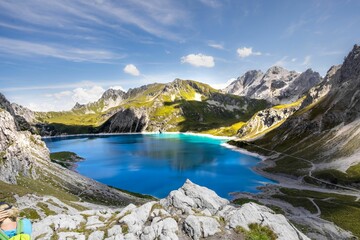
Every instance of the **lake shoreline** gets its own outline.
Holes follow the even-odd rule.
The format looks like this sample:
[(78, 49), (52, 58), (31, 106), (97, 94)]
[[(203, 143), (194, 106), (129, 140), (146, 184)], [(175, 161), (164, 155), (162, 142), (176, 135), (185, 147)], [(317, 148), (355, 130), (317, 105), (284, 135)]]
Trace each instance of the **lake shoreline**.
[[(273, 183), (271, 179), (262, 177), (262, 175), (254, 171), (253, 172), (253, 167), (263, 160), (259, 156), (245, 151), (241, 151), (225, 143), (235, 138), (233, 137), (215, 136), (207, 134), (172, 132), (166, 132), (162, 133), (154, 132), (144, 132), (140, 133), (113, 133), (91, 134), (64, 135), (58, 136), (44, 137), (44, 142), (53, 142), (54, 145), (47, 145), (51, 151), (72, 151), (87, 159), (91, 159), (89, 154), (81, 154), (83, 147), (88, 147), (85, 145), (78, 145), (79, 152), (75, 148), (64, 146), (59, 150), (52, 147), (56, 145), (56, 139), (59, 141), (63, 141), (71, 140), (71, 138), (78, 139), (84, 139), (85, 143), (93, 138), (99, 138), (106, 137), (98, 142), (108, 142), (105, 138), (110, 137), (122, 136), (134, 136), (129, 138), (125, 137), (123, 138), (129, 140), (114, 140), (117, 141), (125, 141), (125, 143), (133, 138), (140, 139), (143, 137), (151, 136), (158, 141), (167, 141), (168, 138), (191, 139), (195, 139), (190, 141), (199, 142), (200, 144), (205, 143), (211, 143), (216, 146), (208, 148), (207, 144), (197, 151), (198, 147), (194, 147), (195, 152), (207, 152), (206, 156), (200, 158), (197, 153), (194, 155), (188, 147), (183, 148), (183, 144), (178, 146), (182, 147), (178, 150), (170, 145), (169, 148), (171, 152), (177, 152), (181, 155), (182, 153), (187, 154), (177, 159), (179, 161), (184, 158), (187, 162), (191, 162), (197, 166), (204, 160), (200, 160), (205, 157), (209, 161), (211, 161), (213, 155), (217, 159), (214, 165), (204, 165), (204, 170), (202, 166), (196, 170), (192, 168), (189, 168), (186, 173), (186, 177), (200, 183), (204, 184), (204, 180), (202, 176), (205, 174), (214, 174), (210, 179), (213, 183), (216, 175), (218, 177), (224, 174), (228, 175), (224, 181), (224, 183), (230, 181), (231, 176), (237, 172), (242, 173), (243, 169), (235, 172), (234, 173), (233, 164), (235, 164), (237, 168), (247, 168), (243, 171), (249, 172), (249, 180), (244, 181), (245, 175), (242, 174), (234, 177), (233, 183), (222, 189), (219, 194), (222, 194), (225, 198), (230, 192), (237, 191), (259, 192), (258, 191), (257, 187), (262, 186), (268, 182)], [(130, 188), (126, 186), (116, 186), (123, 189), (131, 189), (131, 191), (149, 194), (158, 197), (162, 197), (157, 194)], [(81, 174), (99, 181), (98, 177), (92, 176), (84, 172), (78, 170)], [(154, 146), (164, 147), (164, 149), (168, 149), (166, 143), (165, 145), (161, 143)], [(166, 173), (173, 177), (176, 176), (176, 173)], [(144, 156), (152, 156), (151, 152), (144, 154)], [(223, 152), (229, 152), (225, 155), (217, 155)], [(153, 148), (146, 147), (141, 149), (151, 149)], [(105, 184), (112, 184), (114, 183), (102, 182)], [(209, 185), (208, 188), (215, 188)], [(254, 183), (251, 183), (251, 179), (253, 179)], [(219, 167), (214, 168), (214, 166), (218, 166), (219, 163)], [(117, 165), (114, 169), (118, 169)], [(182, 149), (186, 150), (184, 153)], [(185, 165), (178, 165), (182, 167)], [(234, 184), (233, 188), (230, 187)], [(227, 190), (226, 194), (223, 193)], [(239, 161), (237, 158), (239, 155)], [(123, 173), (127, 174), (129, 173), (125, 172)], [(229, 176), (228, 173), (232, 173)], [(130, 177), (131, 180), (134, 177)], [(254, 184), (255, 181), (258, 184)], [(221, 171), (226, 171), (222, 173)]]

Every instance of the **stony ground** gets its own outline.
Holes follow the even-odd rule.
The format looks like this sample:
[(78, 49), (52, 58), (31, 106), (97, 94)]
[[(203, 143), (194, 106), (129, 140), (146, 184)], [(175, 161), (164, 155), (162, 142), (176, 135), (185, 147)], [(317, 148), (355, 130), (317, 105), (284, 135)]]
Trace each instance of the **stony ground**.
[[(231, 205), (228, 200), (221, 198), (213, 191), (195, 184), (188, 180), (181, 188), (173, 191), (165, 198), (158, 201), (152, 201), (138, 206), (130, 204), (124, 208), (112, 208), (95, 205), (83, 204), (87, 208), (92, 209), (82, 211), (67, 205), (52, 197), (46, 198), (33, 197), (28, 196), (16, 199), (21, 209), (32, 207), (39, 213), (40, 220), (33, 223), (33, 239), (43, 240), (53, 239), (64, 240), (77, 239), (102, 240), (139, 239), (143, 240), (166, 239), (211, 239), (244, 239), (243, 231), (249, 230), (249, 223), (256, 223), (263, 226), (267, 226), (277, 235), (278, 239), (303, 239), (309, 239), (292, 225), (283, 215), (277, 214), (267, 207), (252, 203), (246, 203), (239, 207)], [(46, 207), (37, 203), (46, 201)]]

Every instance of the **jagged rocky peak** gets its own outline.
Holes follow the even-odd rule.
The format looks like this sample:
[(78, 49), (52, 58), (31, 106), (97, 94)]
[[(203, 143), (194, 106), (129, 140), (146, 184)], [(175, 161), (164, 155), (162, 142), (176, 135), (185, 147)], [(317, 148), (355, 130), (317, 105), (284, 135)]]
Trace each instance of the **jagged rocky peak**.
[(76, 103), (72, 109), (73, 110), (77, 110), (83, 108), (81, 107), (85, 107), (85, 105), (83, 104), (81, 104), (77, 102)]
[(49, 152), (45, 145), (41, 140), (40, 136), (31, 134), (29, 131), (19, 131), (19, 129), (13, 116), (7, 110), (0, 110), (0, 180), (9, 183), (16, 183), (18, 174), (19, 175), (35, 178), (37, 174), (34, 167), (38, 164), (39, 161), (49, 161)]
[(341, 68), (341, 76), (342, 80), (348, 80), (359, 79), (360, 73), (360, 45), (355, 44), (352, 50), (345, 59), (343, 64)]
[(295, 71), (291, 71), (279, 66), (273, 66), (263, 73), (259, 70), (255, 70), (249, 71), (228, 86), (223, 91), (227, 93), (243, 96), (256, 99), (264, 99), (274, 103), (272, 104), (288, 103), (295, 101), (312, 87), (322, 81), (321, 77), (319, 73), (315, 72), (311, 69), (309, 69), (302, 73), (299, 73)]
[(226, 93), (228, 93), (236, 95), (244, 96), (244, 91), (246, 88), (254, 83), (254, 81), (261, 79), (263, 75), (263, 72), (260, 70), (250, 70), (240, 77), (239, 77), (223, 90)]
[(101, 99), (108, 100), (106, 99), (111, 99), (115, 100), (119, 98), (123, 98), (126, 93), (120, 89), (115, 89), (109, 88), (111, 89), (106, 90), (103, 94), (101, 98)]
[(24, 118), (27, 122), (32, 124), (37, 122), (35, 115), (35, 113), (31, 110), (21, 105), (15, 103), (11, 103), (11, 106), (14, 111), (14, 113), (18, 116), (20, 116)]
[(9, 112), (10, 114), (14, 116), (15, 114), (13, 108), (12, 108), (10, 103), (2, 93), (0, 93), (0, 108)]

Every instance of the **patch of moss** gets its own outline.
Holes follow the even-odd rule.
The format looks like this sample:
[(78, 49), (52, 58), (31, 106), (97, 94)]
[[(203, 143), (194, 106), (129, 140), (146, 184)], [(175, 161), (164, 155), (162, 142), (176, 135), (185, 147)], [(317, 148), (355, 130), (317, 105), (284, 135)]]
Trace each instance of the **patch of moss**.
[(6, 152), (4, 151), (0, 151), (0, 164), (3, 164), (5, 160), (5, 158)]
[(246, 240), (275, 240), (277, 239), (277, 235), (268, 227), (266, 226), (262, 226), (256, 223), (249, 224), (249, 231), (248, 231), (243, 228), (239, 226), (238, 225), (235, 229), (235, 232), (243, 234)]
[(129, 228), (127, 224), (121, 224), (122, 232), (123, 234), (127, 234), (129, 232)]
[(36, 204), (38, 205), (37, 206), (42, 209), (46, 216), (55, 215), (56, 215), (56, 212), (53, 211), (49, 209), (48, 205), (45, 203), (40, 202)]
[(36, 210), (34, 209), (28, 208), (23, 209), (20, 213), (20, 217), (24, 217), (29, 219), (34, 220), (40, 219), (40, 217)]
[(244, 198), (238, 198), (234, 200), (231, 202), (238, 205), (242, 205), (247, 203), (252, 202), (259, 204), (261, 204), (260, 202), (254, 199)]

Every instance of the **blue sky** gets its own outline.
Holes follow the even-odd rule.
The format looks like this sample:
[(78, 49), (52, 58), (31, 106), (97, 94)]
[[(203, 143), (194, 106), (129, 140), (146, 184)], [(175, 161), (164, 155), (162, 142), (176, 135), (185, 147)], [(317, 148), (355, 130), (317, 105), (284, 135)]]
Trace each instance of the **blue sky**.
[(224, 87), (230, 79), (235, 78), (252, 69), (266, 70), (273, 65), (280, 65), (290, 70), (303, 71), (309, 67), (325, 75), (330, 66), (341, 63), (344, 57), (360, 39), (360, 1), (316, 0), (312, 1), (278, 0), (271, 1), (215, 0), (117, 0), (26, 0), (22, 1), (0, 0), (0, 90), (10, 101), (19, 103), (34, 110), (68, 110), (77, 102), (84, 103), (98, 99), (103, 91), (111, 87), (116, 88), (128, 89), (155, 82), (169, 82), (176, 78), (192, 79), (207, 83), (218, 88)]

